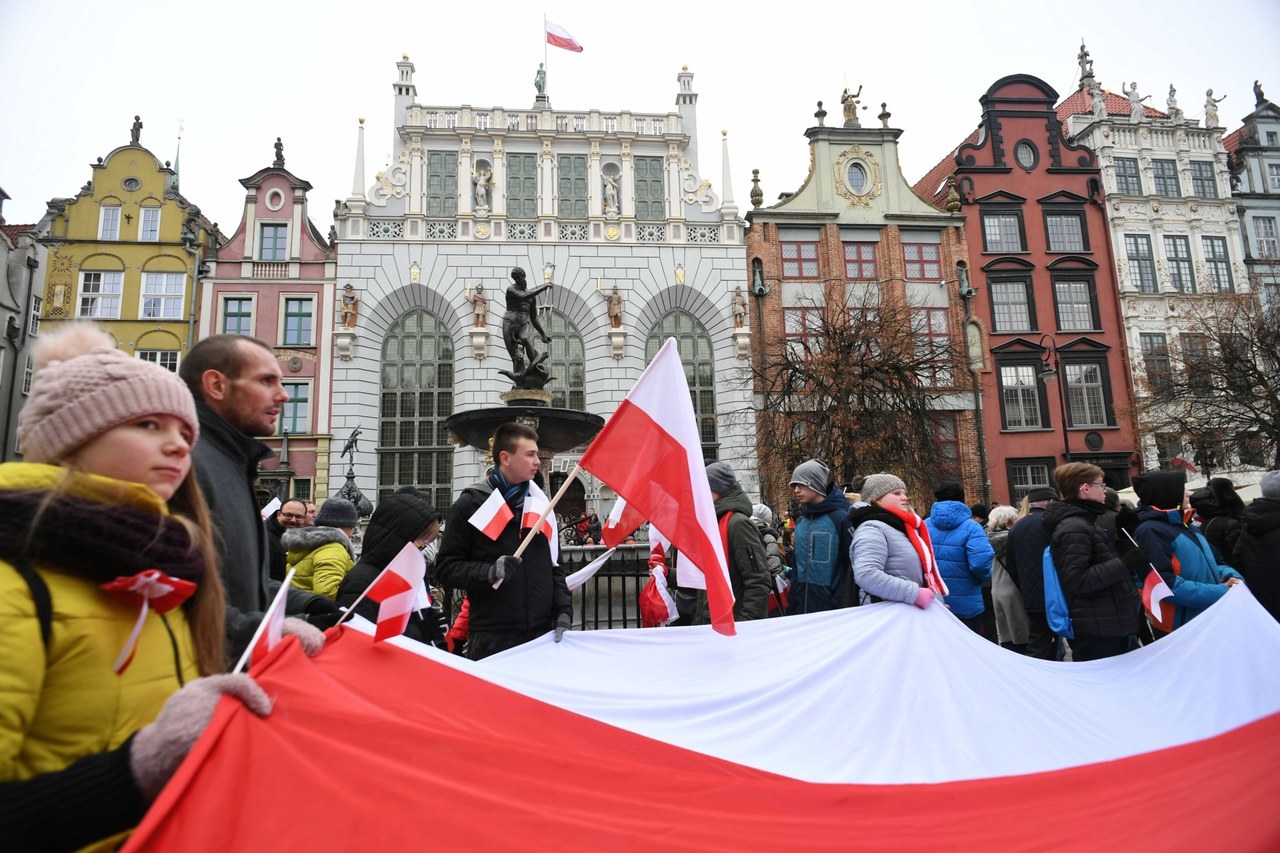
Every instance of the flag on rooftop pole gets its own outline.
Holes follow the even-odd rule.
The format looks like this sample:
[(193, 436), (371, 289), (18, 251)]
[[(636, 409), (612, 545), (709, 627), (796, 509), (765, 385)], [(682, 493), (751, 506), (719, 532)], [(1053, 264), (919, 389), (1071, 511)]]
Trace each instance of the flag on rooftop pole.
[(681, 553), (681, 586), (687, 585), (685, 566), (696, 567), (703, 575), (713, 629), (722, 634), (735, 634), (732, 615), (734, 599), (702, 453), (701, 441), (684, 370), (675, 339), (669, 338), (578, 463), (611, 488), (660, 530)]
[(545, 23), (546, 43), (573, 52), (583, 52), (583, 46), (565, 29), (552, 21), (544, 19)]

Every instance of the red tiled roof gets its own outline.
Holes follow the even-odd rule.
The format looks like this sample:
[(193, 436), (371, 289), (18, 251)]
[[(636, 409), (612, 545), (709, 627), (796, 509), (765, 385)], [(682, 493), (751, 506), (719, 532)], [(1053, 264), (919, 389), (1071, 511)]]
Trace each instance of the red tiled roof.
[(956, 167), (954, 158), (957, 150), (962, 145), (977, 142), (979, 132), (976, 128), (959, 144), (951, 149), (947, 155), (918, 181), (912, 187), (915, 194), (925, 201), (943, 210), (945, 201), (945, 179), (955, 171)]
[(12, 243), (17, 244), (17, 238), (22, 234), (36, 230), (36, 225), (32, 224), (4, 224), (0, 226), (9, 238)]
[(1242, 125), (1241, 127), (1229, 134), (1222, 137), (1221, 141), (1230, 158), (1234, 159), (1237, 151), (1241, 145), (1245, 143), (1245, 133), (1246, 127)]
[[(1070, 116), (1079, 114), (1086, 115), (1092, 113), (1092, 102), (1089, 93), (1084, 89), (1079, 89), (1062, 101), (1056, 108), (1057, 117), (1065, 124)], [(1128, 96), (1103, 89), (1102, 94), (1108, 115), (1128, 116), (1130, 112)], [(1144, 113), (1147, 118), (1168, 118), (1167, 114), (1153, 107), (1144, 104)]]

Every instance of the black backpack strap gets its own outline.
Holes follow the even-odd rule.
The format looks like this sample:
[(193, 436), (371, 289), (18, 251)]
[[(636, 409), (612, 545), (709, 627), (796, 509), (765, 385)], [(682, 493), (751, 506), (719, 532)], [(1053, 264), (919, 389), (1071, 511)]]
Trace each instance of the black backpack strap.
[(14, 567), (27, 583), (32, 597), (40, 627), (41, 637), (43, 644), (47, 651), (50, 641), (52, 626), (52, 603), (49, 588), (43, 579), (34, 569), (28, 561), (23, 558), (16, 558), (13, 562)]

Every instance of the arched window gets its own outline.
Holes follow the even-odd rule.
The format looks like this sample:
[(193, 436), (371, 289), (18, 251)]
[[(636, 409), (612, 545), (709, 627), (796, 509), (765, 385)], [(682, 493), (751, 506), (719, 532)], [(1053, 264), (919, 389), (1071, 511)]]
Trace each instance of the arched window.
[(581, 336), (575, 325), (561, 312), (551, 309), (538, 319), (552, 339), (549, 345), (550, 357), (548, 363), (551, 379), (546, 388), (553, 393), (552, 406), (577, 410), (585, 410), (585, 355)]
[(453, 411), (453, 343), (444, 324), (425, 309), (415, 308), (405, 313), (390, 327), (383, 342), (380, 423), (378, 449), (378, 494), (381, 499), (402, 486), (416, 486), (436, 507), (448, 507), (452, 500), (453, 450), (444, 421)]
[(707, 463), (718, 459), (715, 392), (715, 369), (711, 339), (703, 326), (690, 313), (677, 309), (664, 316), (651, 330), (646, 341), (646, 361), (651, 361), (667, 338), (675, 336), (691, 394), (695, 413), (698, 423), (704, 459)]

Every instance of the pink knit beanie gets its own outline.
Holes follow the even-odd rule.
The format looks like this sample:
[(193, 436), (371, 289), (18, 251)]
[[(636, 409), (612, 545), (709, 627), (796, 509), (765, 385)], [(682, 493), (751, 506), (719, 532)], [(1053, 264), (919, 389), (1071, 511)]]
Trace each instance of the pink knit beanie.
[(169, 414), (183, 420), (198, 437), (198, 420), (192, 395), (180, 377), (153, 363), (133, 358), (115, 349), (111, 338), (92, 323), (73, 323), (43, 335), (33, 351), (35, 372), (30, 394), (20, 416), (18, 435), (25, 462), (60, 463), (89, 440), (122, 423), (144, 415)]

